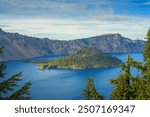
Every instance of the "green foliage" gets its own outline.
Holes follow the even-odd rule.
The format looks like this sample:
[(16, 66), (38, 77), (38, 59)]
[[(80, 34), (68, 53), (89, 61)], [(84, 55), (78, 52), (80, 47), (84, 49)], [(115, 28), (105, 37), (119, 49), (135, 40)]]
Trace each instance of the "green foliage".
[(145, 59), (144, 64), (144, 69), (142, 73), (143, 74), (143, 78), (146, 83), (145, 84), (145, 95), (144, 96), (148, 99), (150, 99), (150, 28), (149, 31), (147, 33), (147, 38), (146, 36), (147, 41), (144, 51), (144, 61)]
[(31, 82), (27, 82), (22, 88), (18, 90), (10, 96), (6, 98), (10, 100), (16, 100), (14, 99), (21, 100), (26, 100), (31, 98), (27, 95), (30, 95), (29, 91), (30, 85), (31, 87)]
[(17, 73), (19, 74), (16, 74), (12, 76), (6, 80), (2, 80), (4, 81), (0, 83), (0, 92), (3, 93), (8, 93), (8, 91), (12, 91), (14, 88), (15, 87), (18, 85), (16, 83), (21, 80), (20, 77), (21, 77), (21, 73)]
[(103, 100), (103, 96), (100, 95), (96, 90), (94, 83), (93, 78), (88, 78), (87, 81), (86, 89), (84, 90), (83, 95), (85, 96), (86, 100), (92, 100), (90, 99), (99, 100)]
[[(6, 67), (4, 63), (1, 63), (0, 66), (0, 77), (3, 78), (4, 76), (4, 75), (3, 71)], [(2, 54), (2, 48), (0, 48), (0, 54)]]
[[(31, 84), (31, 82), (27, 82), (23, 87), (18, 90), (14, 92), (14, 89), (18, 86), (17, 83), (22, 80), (20, 78), (22, 73), (20, 73), (22, 72), (18, 73), (5, 80), (4, 79), (1, 83), (0, 81), (0, 99), (15, 100), (19, 100), (30, 99), (29, 95), (29, 91)], [(5, 78), (5, 74), (3, 72), (5, 69), (6, 68), (4, 63), (3, 62), (0, 66), (0, 78)], [(4, 94), (8, 94), (9, 91), (13, 91), (14, 93), (9, 96), (5, 97), (7, 96), (4, 96)], [(2, 48), (0, 48), (0, 53), (2, 53)]]
[(144, 51), (144, 59), (146, 62), (150, 61), (150, 28), (149, 31), (147, 33), (147, 38), (146, 36), (147, 41)]
[[(146, 100), (146, 99), (150, 100), (150, 29), (147, 34), (146, 40), (147, 38), (147, 43), (146, 43), (143, 56), (144, 56), (144, 62), (140, 62), (134, 61), (129, 55), (127, 61), (125, 65), (121, 66), (122, 70), (122, 74), (119, 75), (116, 79), (112, 80), (111, 79), (111, 83), (115, 86), (115, 88), (112, 92), (112, 96), (111, 99), (118, 100), (131, 100), (129, 99), (136, 100)], [(132, 66), (133, 67), (140, 71), (141, 75), (140, 76), (138, 75), (134, 77), (133, 77), (130, 72)]]
[(116, 86), (116, 89), (112, 91), (112, 96), (111, 98), (115, 100), (115, 99), (118, 100), (118, 99), (121, 100), (121, 99), (126, 100), (132, 99), (132, 89), (131, 91), (132, 80), (133, 78), (130, 72), (131, 66), (131, 59), (129, 55), (126, 63), (126, 64), (121, 66), (123, 73), (119, 75), (116, 79), (112, 80), (111, 81), (112, 84)]
[(54, 60), (47, 62), (47, 65), (46, 63), (40, 64), (38, 66), (39, 69), (56, 68), (54, 67), (67, 68), (78, 69), (93, 68), (110, 67), (118, 66), (122, 62), (116, 58), (111, 56), (107, 54), (105, 54), (94, 48), (90, 47), (85, 47), (87, 48), (83, 48), (72, 54), (67, 57), (60, 59)]

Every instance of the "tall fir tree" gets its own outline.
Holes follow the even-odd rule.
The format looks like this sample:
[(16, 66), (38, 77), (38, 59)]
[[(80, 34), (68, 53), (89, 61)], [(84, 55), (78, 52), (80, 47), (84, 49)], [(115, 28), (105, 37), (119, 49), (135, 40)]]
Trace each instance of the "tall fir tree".
[[(133, 59), (128, 55), (128, 56), (127, 60), (125, 64), (120, 66), (122, 71), (118, 76), (116, 79), (111, 80), (111, 84), (115, 85), (114, 86), (114, 90), (112, 91), (111, 98), (113, 100), (150, 100), (150, 29), (149, 29), (146, 37), (147, 41), (145, 46), (143, 55), (144, 59), (144, 62), (138, 62)], [(88, 100), (91, 99), (103, 99), (103, 97), (99, 95), (95, 88), (93, 79), (92, 78), (88, 78), (87, 83), (86, 89), (85, 89), (83, 94)], [(131, 68), (133, 67), (141, 73), (140, 75), (133, 76), (131, 73)], [(99, 98), (94, 98), (97, 97)]]
[(144, 61), (142, 64), (140, 64), (137, 62), (133, 62), (132, 65), (133, 66), (139, 70), (140, 70), (141, 74), (141, 76), (137, 76), (136, 79), (133, 80), (135, 80), (132, 87), (134, 87), (132, 88), (137, 90), (134, 90), (135, 98), (133, 99), (142, 100), (146, 100), (148, 99), (149, 101), (150, 97), (150, 28), (147, 33), (146, 39), (147, 39), (146, 45), (145, 46), (143, 55)]
[[(119, 75), (117, 79), (112, 80), (111, 82), (115, 87), (115, 88), (112, 92), (112, 99), (117, 99), (121, 100), (128, 99), (128, 100), (130, 99), (143, 100), (150, 99), (150, 30), (149, 28), (146, 39), (147, 39), (147, 43), (146, 43), (143, 55), (144, 57), (144, 62), (138, 62), (129, 57), (126, 63), (125, 67), (121, 67), (124, 69), (122, 69), (124, 73), (124, 74)], [(130, 69), (128, 69), (132, 67), (133, 67), (137, 69), (141, 74), (134, 77), (130, 74)], [(127, 78), (129, 81), (129, 75), (130, 77), (130, 81), (131, 82), (127, 81)], [(131, 93), (128, 93), (129, 92)]]
[(125, 65), (121, 65), (122, 73), (120, 74), (119, 75), (116, 79), (111, 80), (111, 82), (115, 87), (115, 89), (113, 90), (111, 95), (111, 99), (116, 100), (128, 100), (132, 98), (132, 96), (131, 83), (133, 78), (130, 72), (131, 66), (131, 57), (128, 55), (127, 61)]
[(83, 95), (85, 96), (86, 100), (103, 100), (103, 96), (100, 95), (96, 90), (94, 83), (93, 78), (88, 78), (87, 81), (86, 89), (84, 90)]
[(144, 50), (144, 69), (142, 73), (143, 74), (143, 78), (146, 83), (145, 85), (146, 85), (145, 97), (146, 99), (150, 99), (150, 28), (147, 33), (146, 40), (147, 38), (147, 42)]
[[(0, 100), (23, 100), (30, 99), (29, 92), (29, 88), (30, 90), (31, 83), (30, 81), (24, 84), (24, 86), (21, 86), (23, 87), (14, 92), (14, 90), (18, 85), (17, 83), (20, 81), (21, 81), (21, 72), (17, 74), (16, 74), (5, 80), (2, 80), (0, 83)], [(5, 74), (4, 71), (6, 68), (5, 64), (3, 63), (1, 63), (0, 66), (0, 78), (5, 78)], [(13, 93), (8, 96), (7, 96), (9, 91), (13, 92)], [(0, 48), (0, 54), (2, 54), (2, 48)]]

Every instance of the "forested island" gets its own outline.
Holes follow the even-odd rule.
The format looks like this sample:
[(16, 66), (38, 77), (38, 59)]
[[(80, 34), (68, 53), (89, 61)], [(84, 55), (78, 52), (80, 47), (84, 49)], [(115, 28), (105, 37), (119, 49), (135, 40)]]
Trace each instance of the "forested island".
[(109, 67), (113, 67), (117, 66), (122, 63), (122, 61), (116, 58), (111, 56), (108, 54), (106, 54), (93, 47), (87, 47), (80, 49), (74, 53), (73, 53), (68, 56), (64, 58), (53, 60), (47, 61), (43, 63), (43, 62), (39, 64), (38, 65), (38, 69), (43, 70), (43, 69), (60, 68), (66, 68), (77, 69), (94, 68), (100, 68)]

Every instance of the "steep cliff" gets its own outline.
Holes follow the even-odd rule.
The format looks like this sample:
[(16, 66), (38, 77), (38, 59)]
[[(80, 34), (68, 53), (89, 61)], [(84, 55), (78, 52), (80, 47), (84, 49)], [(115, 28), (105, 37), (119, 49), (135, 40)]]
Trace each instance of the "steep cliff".
[(145, 42), (140, 40), (133, 40), (123, 37), (119, 34), (108, 34), (92, 37), (88, 38), (71, 40), (67, 41), (54, 40), (46, 39), (42, 39), (34, 37), (24, 36), (26, 35), (21, 35), (17, 33), (10, 33), (6, 32), (1, 29), (0, 30), (0, 46), (4, 48), (4, 58), (1, 58), (1, 60), (12, 60), (28, 58), (40, 56), (57, 55), (67, 55), (81, 48), (88, 46), (92, 46), (102, 51), (102, 52), (109, 53), (128, 52), (142, 52), (144, 47)]

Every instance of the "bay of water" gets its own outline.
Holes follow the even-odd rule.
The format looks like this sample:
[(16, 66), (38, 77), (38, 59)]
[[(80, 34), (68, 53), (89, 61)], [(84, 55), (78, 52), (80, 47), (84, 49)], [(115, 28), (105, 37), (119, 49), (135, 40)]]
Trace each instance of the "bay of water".
[[(32, 85), (30, 91), (31, 95), (31, 99), (36, 100), (80, 100), (84, 99), (84, 96), (82, 96), (83, 90), (85, 89), (86, 85), (86, 79), (89, 77), (93, 77), (97, 91), (107, 99), (109, 99), (112, 91), (113, 87), (110, 83), (110, 79), (113, 79), (117, 77), (120, 72), (120, 68), (118, 67), (110, 68), (90, 69), (79, 70), (63, 69), (58, 69), (44, 70), (42, 71), (37, 69), (37, 64), (31, 63), (26, 63), (21, 60), (18, 60), (14, 61), (10, 61), (6, 62), (7, 68), (5, 71), (7, 73), (5, 77), (9, 77), (14, 74), (20, 72), (22, 72), (22, 77), (20, 78), (24, 79), (19, 83), (20, 88), (25, 82), (29, 81), (32, 81)], [(142, 53), (121, 53), (117, 54), (110, 54), (120, 59), (124, 62), (125, 62), (128, 54), (130, 54), (132, 58), (139, 62), (143, 61), (143, 58)], [(33, 58), (31, 59), (44, 60), (50, 60), (65, 57), (63, 56), (49, 56), (47, 57), (43, 57)], [(133, 69), (132, 74), (134, 75), (138, 73), (137, 71)]]

